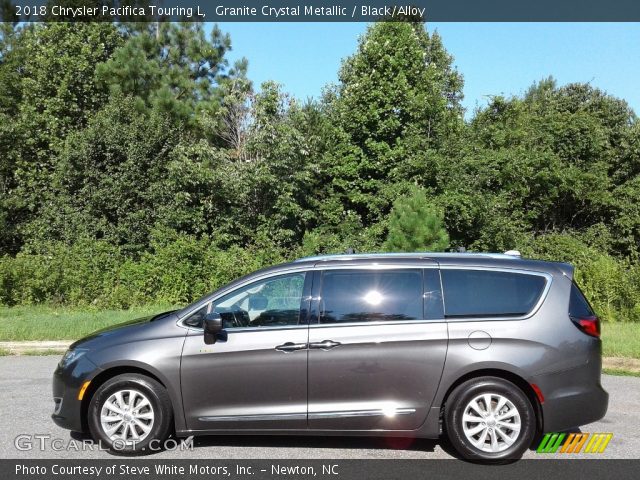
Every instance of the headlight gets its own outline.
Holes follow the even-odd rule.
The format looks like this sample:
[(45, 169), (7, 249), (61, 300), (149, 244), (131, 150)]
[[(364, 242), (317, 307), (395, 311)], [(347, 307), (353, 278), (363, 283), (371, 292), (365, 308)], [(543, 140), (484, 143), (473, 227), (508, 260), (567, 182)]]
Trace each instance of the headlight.
[(66, 367), (86, 353), (86, 350), (82, 349), (75, 349), (71, 350), (67, 350), (63, 356), (59, 363), (59, 367), (62, 368)]

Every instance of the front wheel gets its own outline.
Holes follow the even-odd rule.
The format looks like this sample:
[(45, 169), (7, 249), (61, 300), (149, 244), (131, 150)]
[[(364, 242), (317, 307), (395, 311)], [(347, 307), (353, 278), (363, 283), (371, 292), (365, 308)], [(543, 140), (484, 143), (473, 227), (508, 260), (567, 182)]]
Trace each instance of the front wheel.
[(124, 454), (138, 454), (162, 449), (163, 443), (169, 436), (173, 419), (171, 403), (165, 388), (154, 379), (138, 374), (123, 374), (110, 379), (98, 388), (91, 400), (88, 411), (88, 424), (93, 438), (114, 452)]
[(520, 388), (512, 383), (497, 377), (482, 377), (466, 381), (454, 389), (446, 403), (444, 417), (446, 434), (452, 446), (466, 460), (498, 463), (521, 458), (532, 442), (536, 431), (536, 420), (534, 411), (530, 401)]

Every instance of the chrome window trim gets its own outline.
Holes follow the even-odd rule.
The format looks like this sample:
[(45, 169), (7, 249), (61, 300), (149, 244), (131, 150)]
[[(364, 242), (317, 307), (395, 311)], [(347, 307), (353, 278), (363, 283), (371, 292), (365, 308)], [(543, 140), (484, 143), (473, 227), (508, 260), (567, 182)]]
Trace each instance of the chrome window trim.
[(406, 320), (395, 320), (387, 321), (381, 320), (373, 322), (361, 321), (363, 322), (343, 322), (319, 324), (315, 324), (309, 325), (309, 328), (315, 329), (318, 328), (326, 328), (362, 326), (366, 325), (370, 326), (404, 325), (409, 324), (423, 324), (446, 323), (446, 319), (442, 318), (440, 319), (428, 319)]
[[(301, 324), (297, 325), (288, 325), (274, 326), (252, 327), (238, 327), (230, 329), (226, 329), (227, 334), (232, 334), (238, 332), (254, 332), (267, 331), (288, 330), (307, 329), (309, 325), (305, 324)], [(183, 327), (192, 331), (197, 332), (201, 332), (204, 330), (201, 328), (187, 326)]]
[[(524, 315), (518, 316), (498, 316), (476, 317), (466, 317), (446, 318), (446, 307), (445, 310), (445, 321), (448, 323), (467, 322), (486, 321), (516, 321), (529, 319), (534, 316), (543, 305), (550, 290), (553, 280), (553, 276), (546, 272), (522, 269), (501, 267), (487, 267), (471, 266), (449, 265), (440, 266), (440, 270), (463, 270), (486, 271), (493, 271), (538, 276), (545, 278), (545, 285), (541, 295), (531, 311)], [(443, 303), (446, 302), (446, 294), (441, 276)]]
[[(456, 270), (497, 271), (541, 276), (547, 280), (542, 293), (536, 304), (530, 312), (524, 316), (472, 317), (447, 318), (426, 320), (425, 319), (400, 321), (356, 322), (325, 324), (253, 327), (234, 328), (228, 332), (245, 332), (309, 328), (321, 328), (347, 326), (408, 324), (413, 323), (427, 323), (493, 321), (525, 320), (535, 315), (543, 304), (550, 290), (554, 277), (549, 273), (540, 271), (505, 267), (453, 265), (433, 265), (386, 263), (382, 264), (374, 263), (363, 265), (354, 264), (324, 265), (320, 262), (312, 266), (305, 266), (291, 265), (291, 267), (273, 272), (268, 272), (248, 279), (240, 284), (221, 290), (218, 294), (207, 297), (196, 304), (178, 318), (176, 325), (191, 331), (200, 332), (204, 329), (185, 325), (183, 321), (205, 305), (211, 303), (234, 290), (242, 288), (252, 283), (270, 278), (296, 273), (331, 270), (372, 270), (423, 269)], [(444, 310), (445, 294), (441, 276), (441, 288)]]
[[(177, 326), (193, 331), (200, 332), (204, 329), (183, 324), (185, 319), (204, 306), (215, 301), (220, 298), (233, 291), (244, 287), (257, 281), (289, 274), (327, 270), (333, 270), (342, 269), (346, 270), (355, 269), (361, 270), (396, 269), (413, 269), (438, 268), (438, 266), (433, 264), (425, 265), (414, 264), (410, 265), (400, 264), (379, 264), (375, 263), (364, 265), (351, 264), (339, 265), (323, 265), (321, 263), (310, 266), (291, 265), (289, 269), (287, 268), (273, 272), (268, 272), (248, 279), (240, 284), (227, 288), (214, 295), (206, 297), (198, 302), (183, 314), (181, 314), (176, 322)], [(245, 327), (235, 328), (229, 331), (254, 331), (275, 330), (287, 328), (307, 328), (308, 324), (300, 325), (264, 327)], [(361, 324), (367, 322), (355, 322)]]

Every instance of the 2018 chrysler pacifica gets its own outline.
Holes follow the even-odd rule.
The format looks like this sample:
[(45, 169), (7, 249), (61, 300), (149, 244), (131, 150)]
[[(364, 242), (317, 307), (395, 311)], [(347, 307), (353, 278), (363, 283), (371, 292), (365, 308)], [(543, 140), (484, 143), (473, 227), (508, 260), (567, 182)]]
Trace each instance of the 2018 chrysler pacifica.
[(568, 264), (527, 260), (508, 254), (420, 254), (337, 255), (307, 258), (255, 272), (212, 293), (185, 308), (103, 330), (74, 343), (61, 360), (53, 378), (54, 422), (73, 431), (88, 431), (97, 440), (120, 451), (140, 452), (174, 432), (178, 436), (209, 434), (297, 434), (403, 436), (437, 438), (444, 433), (462, 458), (488, 461), (520, 458), (539, 433), (563, 430), (593, 422), (606, 415), (608, 396), (601, 386), (601, 345), (598, 320), (573, 279), (573, 268)]

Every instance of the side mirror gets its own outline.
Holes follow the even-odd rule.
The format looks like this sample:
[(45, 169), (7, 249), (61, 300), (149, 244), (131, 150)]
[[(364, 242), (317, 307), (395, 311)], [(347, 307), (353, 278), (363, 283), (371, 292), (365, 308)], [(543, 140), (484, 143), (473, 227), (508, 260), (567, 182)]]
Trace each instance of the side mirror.
[(217, 336), (223, 329), (223, 321), (220, 313), (214, 312), (210, 312), (205, 316), (204, 321), (204, 328), (205, 344), (212, 344), (216, 342)]

